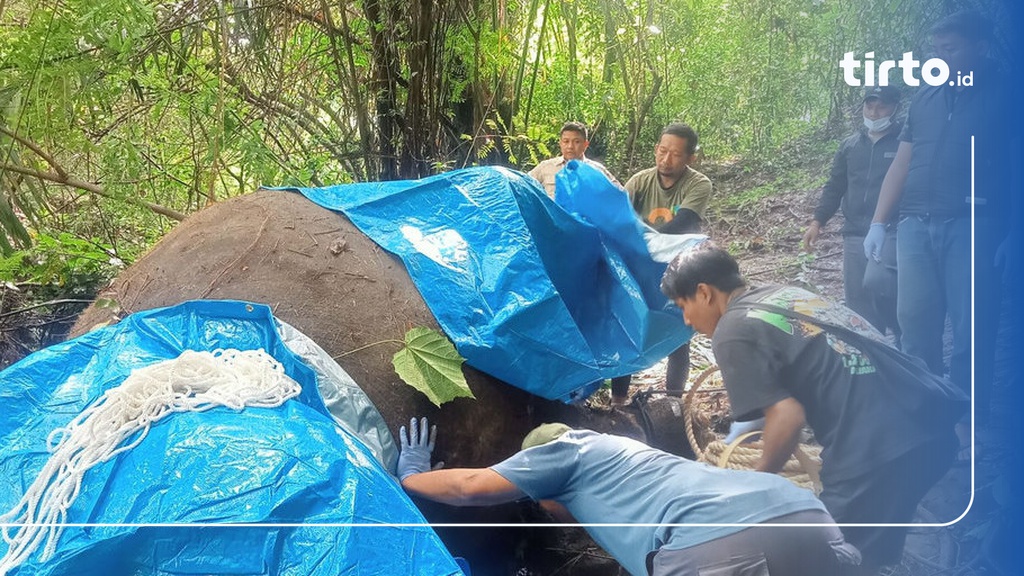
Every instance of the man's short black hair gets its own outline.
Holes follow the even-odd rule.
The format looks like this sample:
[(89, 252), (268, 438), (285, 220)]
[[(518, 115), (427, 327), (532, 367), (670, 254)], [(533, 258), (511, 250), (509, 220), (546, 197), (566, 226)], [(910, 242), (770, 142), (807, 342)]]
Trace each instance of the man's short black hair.
[(584, 140), (589, 140), (587, 128), (582, 123), (573, 121), (564, 123), (559, 133), (560, 137), (565, 131), (573, 131), (578, 133), (582, 135)]
[(670, 135), (685, 139), (687, 142), (687, 153), (691, 155), (695, 153), (698, 145), (698, 136), (695, 130), (687, 124), (680, 122), (675, 122), (666, 126), (660, 135)]
[(974, 10), (962, 10), (949, 15), (938, 22), (930, 29), (930, 36), (957, 34), (971, 42), (988, 41), (992, 39), (993, 33), (993, 24), (979, 12)]
[(696, 294), (698, 284), (704, 283), (729, 294), (738, 288), (746, 285), (740, 273), (738, 263), (728, 252), (708, 240), (694, 247), (677, 255), (668, 266), (661, 282), (661, 292), (672, 301), (678, 298), (689, 299)]

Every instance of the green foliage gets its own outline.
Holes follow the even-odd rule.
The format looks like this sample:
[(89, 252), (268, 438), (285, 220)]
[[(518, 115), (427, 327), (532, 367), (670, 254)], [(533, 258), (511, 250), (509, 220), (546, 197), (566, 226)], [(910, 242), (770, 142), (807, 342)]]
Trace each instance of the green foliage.
[[(386, 177), (413, 177), (473, 164), (506, 164), (526, 169), (557, 152), (557, 131), (565, 120), (583, 121), (592, 129), (590, 155), (604, 161), (622, 180), (652, 162), (651, 147), (665, 123), (682, 119), (700, 131), (704, 153), (711, 159), (742, 158), (752, 166), (771, 168), (781, 147), (810, 137), (824, 126), (845, 127), (858, 99), (857, 90), (846, 86), (837, 65), (844, 51), (875, 52), (877, 61), (924, 48), (926, 24), (941, 16), (944, 5), (933, 0), (705, 0), (554, 0), (338, 3), (156, 2), (149, 0), (68, 0), (57, 3), (12, 0), (0, 5), (0, 127), (18, 138), (0, 133), (0, 250), (7, 254), (30, 244), (29, 228), (54, 236), (64, 231), (80, 239), (99, 238), (127, 260), (142, 252), (174, 224), (143, 206), (148, 203), (187, 213), (262, 185), (325, 185)], [(984, 9), (997, 6), (994, 0), (967, 0), (956, 5)], [(749, 192), (752, 197), (773, 192), (767, 188)]]
[(468, 386), (461, 369), (464, 359), (459, 355), (454, 346), (443, 334), (426, 327), (415, 327), (405, 334), (405, 347), (394, 354), (393, 363), (396, 373), (409, 385), (425, 394), (430, 401), (438, 406), (459, 397), (475, 398)]
[(805, 167), (793, 167), (763, 184), (729, 195), (722, 204), (722, 208), (731, 209), (742, 209), (748, 206), (755, 205), (766, 198), (785, 192), (818, 188), (824, 185), (826, 176), (818, 170), (809, 169)]
[(734, 194), (728, 197), (727, 202), (727, 206), (741, 208), (757, 203), (765, 198), (775, 195), (780, 189), (779, 185), (777, 181), (773, 181), (745, 190), (738, 194)]
[(15, 246), (26, 246), (30, 244), (31, 240), (28, 232), (10, 204), (5, 198), (0, 197), (0, 254), (7, 256), (11, 254)]
[(15, 283), (25, 282), (51, 288), (52, 292), (70, 295), (90, 294), (97, 284), (112, 277), (125, 265), (114, 254), (112, 248), (97, 241), (82, 240), (66, 232), (56, 236), (38, 235), (32, 248), (18, 251), (0, 260), (0, 281)]

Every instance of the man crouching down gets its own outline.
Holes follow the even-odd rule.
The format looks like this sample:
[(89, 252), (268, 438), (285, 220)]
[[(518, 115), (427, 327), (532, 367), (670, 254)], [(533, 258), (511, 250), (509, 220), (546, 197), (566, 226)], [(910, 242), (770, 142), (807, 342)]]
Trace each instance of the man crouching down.
[(582, 522), (589, 535), (633, 575), (666, 575), (695, 576), (711, 573), (722, 576), (745, 574), (758, 575), (817, 576), (842, 573), (842, 566), (859, 563), (859, 552), (847, 543), (820, 501), (810, 492), (779, 476), (759, 472), (719, 469), (661, 451), (625, 437), (574, 429), (559, 423), (540, 425), (524, 438), (521, 451), (490, 468), (430, 470), (436, 427), (429, 431), (426, 418), (401, 428), (398, 474), (404, 489), (413, 495), (456, 506), (498, 505), (527, 497), (537, 501), (559, 519)]

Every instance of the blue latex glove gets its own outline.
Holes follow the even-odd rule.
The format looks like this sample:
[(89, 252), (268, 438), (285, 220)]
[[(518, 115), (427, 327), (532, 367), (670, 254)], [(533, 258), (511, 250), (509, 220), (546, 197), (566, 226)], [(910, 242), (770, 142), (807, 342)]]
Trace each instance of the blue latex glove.
[(872, 223), (864, 240), (864, 250), (866, 258), (879, 262), (881, 261), (882, 248), (885, 242), (886, 236), (886, 227), (884, 223)]
[(436, 426), (431, 427), (428, 436), (428, 423), (427, 418), (423, 417), (418, 424), (415, 418), (411, 418), (408, 434), (405, 426), (400, 427), (400, 453), (397, 465), (397, 473), (400, 481), (411, 475), (431, 471), (431, 454), (434, 448), (436, 439)]

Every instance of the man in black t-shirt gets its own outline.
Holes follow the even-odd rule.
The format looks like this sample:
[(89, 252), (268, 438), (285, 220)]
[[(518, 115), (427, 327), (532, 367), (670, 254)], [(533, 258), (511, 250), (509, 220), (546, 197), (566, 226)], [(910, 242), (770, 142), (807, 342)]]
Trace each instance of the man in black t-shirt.
[[(953, 431), (954, 423), (967, 407), (967, 399), (954, 385), (929, 373), (923, 363), (888, 346), (881, 335), (870, 323), (845, 306), (831, 303), (803, 289), (783, 286), (750, 289), (741, 277), (737, 262), (725, 251), (707, 242), (674, 258), (662, 280), (662, 291), (682, 309), (685, 323), (712, 338), (712, 348), (726, 386), (735, 419), (740, 422), (764, 416), (763, 453), (755, 469), (778, 473), (791, 455), (804, 425), (809, 424), (822, 448), (821, 499), (838, 523), (906, 523), (912, 520), (918, 502), (951, 465), (958, 443)], [(906, 528), (843, 527), (847, 540), (862, 550), (864, 565), (873, 570), (900, 560)]]

